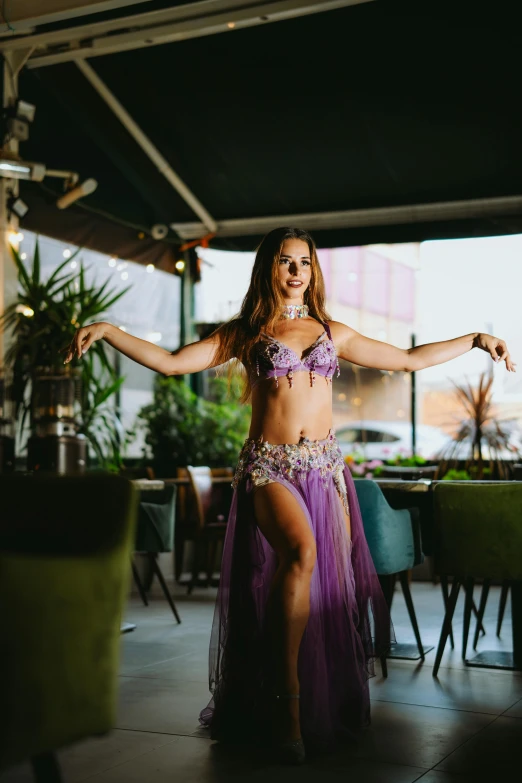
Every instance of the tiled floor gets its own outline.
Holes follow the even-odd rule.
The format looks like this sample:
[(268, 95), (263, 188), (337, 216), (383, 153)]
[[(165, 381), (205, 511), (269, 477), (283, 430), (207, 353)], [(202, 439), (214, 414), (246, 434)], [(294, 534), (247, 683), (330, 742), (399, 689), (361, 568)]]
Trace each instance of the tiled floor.
[[(522, 674), (466, 668), (460, 660), (461, 606), (455, 624), (456, 650), (447, 650), (437, 680), (431, 674), (435, 651), (429, 652), (425, 663), (390, 660), (388, 680), (378, 674), (371, 682), (373, 723), (356, 745), (350, 745), (325, 758), (313, 760), (302, 768), (281, 768), (264, 758), (255, 757), (211, 742), (203, 729), (198, 729), (197, 714), (208, 698), (207, 671), (208, 643), (215, 591), (200, 589), (188, 599), (180, 590), (177, 602), (183, 623), (177, 627), (165, 602), (157, 596), (147, 609), (134, 596), (130, 601), (126, 619), (137, 622), (137, 630), (124, 636), (120, 688), (120, 705), (117, 727), (108, 737), (88, 740), (58, 754), (66, 783), (87, 780), (100, 783), (222, 783), (226, 781), (307, 781), (365, 783), (474, 783), (520, 779), (522, 764)], [(437, 644), (442, 608), (440, 589), (429, 584), (413, 583), (413, 595), (424, 644)], [(486, 619), (487, 636), (480, 642), (482, 648), (510, 649), (510, 615), (506, 614), (501, 642), (494, 634), (499, 594), (494, 589), (489, 598)], [(411, 641), (412, 635), (402, 597), (397, 591), (392, 614), (398, 641)], [(28, 764), (0, 774), (0, 783), (27, 783), (32, 780)]]

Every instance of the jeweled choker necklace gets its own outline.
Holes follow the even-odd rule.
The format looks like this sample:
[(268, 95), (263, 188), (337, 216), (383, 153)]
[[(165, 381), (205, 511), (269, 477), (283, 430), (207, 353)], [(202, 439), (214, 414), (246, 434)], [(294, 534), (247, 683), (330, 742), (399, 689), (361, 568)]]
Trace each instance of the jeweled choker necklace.
[(308, 306), (304, 304), (298, 305), (284, 305), (282, 310), (281, 317), (283, 319), (293, 319), (304, 318), (308, 317), (309, 310)]

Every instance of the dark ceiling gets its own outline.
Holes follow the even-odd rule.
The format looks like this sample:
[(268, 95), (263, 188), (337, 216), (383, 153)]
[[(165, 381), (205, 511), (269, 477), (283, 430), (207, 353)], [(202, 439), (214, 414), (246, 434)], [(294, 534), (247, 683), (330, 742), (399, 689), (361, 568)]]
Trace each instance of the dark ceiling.
[[(382, 207), (520, 195), (522, 176), (522, 112), (519, 98), (521, 71), (518, 25), (506, 23), (498, 28), (488, 20), (415, 14), (393, 4), (379, 1), (262, 26), (91, 59), (90, 64), (216, 220)], [(25, 225), (110, 252), (169, 267), (180, 239), (172, 230), (166, 243), (153, 241), (148, 233), (153, 224), (193, 222), (199, 219), (160, 174), (72, 62), (21, 72), (20, 96), (36, 104), (37, 112), (30, 139), (20, 149), (26, 159), (44, 161), (48, 167), (70, 168), (99, 181), (99, 189), (82, 203), (59, 213), (54, 206), (59, 180), (24, 184), (23, 197), (31, 207)], [(315, 232), (319, 245), (327, 246), (522, 232), (522, 215), (505, 214), (495, 219), (451, 220)], [(214, 246), (253, 249), (257, 236), (213, 239)]]

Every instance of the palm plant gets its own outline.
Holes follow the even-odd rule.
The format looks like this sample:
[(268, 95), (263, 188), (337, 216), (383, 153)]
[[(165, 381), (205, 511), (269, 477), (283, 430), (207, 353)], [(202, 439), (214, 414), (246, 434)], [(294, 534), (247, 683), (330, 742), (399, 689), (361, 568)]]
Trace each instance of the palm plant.
[(57, 267), (47, 280), (42, 279), (38, 241), (35, 248), (31, 271), (27, 270), (18, 252), (13, 248), (13, 256), (18, 272), (19, 288), (17, 300), (7, 307), (1, 319), (4, 328), (12, 333), (11, 345), (6, 354), (6, 367), (11, 370), (15, 414), (23, 431), (28, 415), (31, 425), (32, 413), (31, 397), (34, 378), (42, 374), (74, 374), (80, 382), (81, 431), (87, 436), (101, 465), (107, 467), (120, 463), (119, 447), (121, 427), (112, 410), (108, 416), (108, 400), (120, 387), (124, 379), (118, 378), (106, 352), (105, 343), (97, 341), (81, 362), (75, 359), (68, 366), (63, 365), (63, 350), (70, 342), (76, 327), (95, 320), (109, 309), (129, 288), (117, 293), (108, 289), (109, 280), (100, 286), (88, 285), (82, 262), (78, 273), (64, 271), (79, 251)]
[(508, 451), (516, 452), (510, 444), (510, 428), (496, 418), (492, 400), (493, 374), (484, 372), (479, 377), (478, 387), (473, 388), (469, 382), (461, 385), (455, 384), (457, 398), (464, 409), (466, 417), (461, 423), (451, 442), (443, 453), (438, 474), (444, 476), (449, 469), (455, 468), (464, 448), (466, 450), (466, 468), (475, 479), (482, 479), (487, 474), (495, 473), (501, 478), (507, 478), (509, 474), (508, 467), (502, 454)]

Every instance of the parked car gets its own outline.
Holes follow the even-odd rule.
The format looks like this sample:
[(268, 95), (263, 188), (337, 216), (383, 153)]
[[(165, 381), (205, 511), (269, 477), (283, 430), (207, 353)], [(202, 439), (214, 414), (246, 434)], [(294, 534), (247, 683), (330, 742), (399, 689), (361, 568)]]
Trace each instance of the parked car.
[[(362, 454), (367, 460), (378, 459), (383, 460), (390, 459), (399, 454), (406, 456), (412, 453), (411, 422), (390, 422), (366, 420), (353, 422), (336, 430), (336, 434), (343, 456), (356, 452)], [(417, 425), (416, 430), (416, 454), (429, 460), (437, 458), (441, 449), (447, 446), (450, 439), (446, 433), (438, 428), (426, 425)]]

